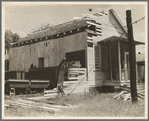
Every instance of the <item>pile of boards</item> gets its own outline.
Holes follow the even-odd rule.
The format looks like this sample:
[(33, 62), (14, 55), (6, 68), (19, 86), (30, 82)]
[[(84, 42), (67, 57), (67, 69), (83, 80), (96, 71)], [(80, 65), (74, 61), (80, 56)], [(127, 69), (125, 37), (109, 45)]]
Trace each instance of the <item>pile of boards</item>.
[[(130, 87), (122, 86), (120, 87), (122, 91), (118, 94), (113, 97), (115, 99), (123, 99), (124, 101), (131, 100), (131, 88)], [(142, 88), (138, 86), (137, 87), (137, 94), (138, 98), (143, 99), (145, 98), (145, 90)]]

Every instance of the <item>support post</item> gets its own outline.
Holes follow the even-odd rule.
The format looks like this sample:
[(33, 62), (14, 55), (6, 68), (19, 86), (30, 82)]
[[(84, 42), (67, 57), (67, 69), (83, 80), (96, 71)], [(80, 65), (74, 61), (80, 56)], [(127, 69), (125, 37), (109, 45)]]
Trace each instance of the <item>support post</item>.
[(137, 95), (136, 80), (136, 60), (135, 49), (135, 45), (133, 35), (132, 21), (131, 18), (131, 10), (127, 10), (126, 13), (127, 26), (128, 30), (128, 39), (129, 53), (130, 69), (130, 77), (131, 93), (132, 101), (133, 103), (137, 101), (138, 99), (137, 100)]
[(120, 45), (120, 41), (118, 41), (118, 57), (119, 69), (119, 78), (121, 84), (121, 52)]
[(111, 44), (109, 44), (110, 52), (110, 74), (112, 82), (113, 82), (112, 73), (112, 63), (111, 50)]

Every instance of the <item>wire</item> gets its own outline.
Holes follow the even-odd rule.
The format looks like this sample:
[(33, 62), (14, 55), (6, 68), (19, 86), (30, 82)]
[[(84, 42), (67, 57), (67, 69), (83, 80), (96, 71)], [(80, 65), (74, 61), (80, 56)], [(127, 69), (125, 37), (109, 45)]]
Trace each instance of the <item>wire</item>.
[[(87, 73), (84, 77), (74, 88), (68, 95), (70, 95), (76, 88), (82, 81), (87, 75), (89, 73), (90, 73), (90, 71), (96, 66), (94, 65), (90, 70), (88, 73), (87, 71)], [(131, 25), (136, 24), (140, 21), (144, 19), (145, 17), (145, 16), (140, 19), (135, 21), (136, 22), (131, 23), (127, 26), (125, 26), (122, 28), (129, 27)], [(122, 37), (124, 33), (123, 32), (120, 36), (120, 40), (121, 38)], [(100, 58), (100, 61), (103, 57), (103, 56), (107, 55), (106, 54), (104, 55)], [(110, 47), (111, 48), (114, 44)], [(109, 51), (109, 50), (110, 49), (106, 50)]]
[[(137, 20), (134, 22), (129, 24), (128, 27), (131, 25), (135, 24), (144, 19), (145, 17), (145, 16), (141, 18), (142, 19)], [(126, 27), (128, 26), (124, 26), (124, 28)]]

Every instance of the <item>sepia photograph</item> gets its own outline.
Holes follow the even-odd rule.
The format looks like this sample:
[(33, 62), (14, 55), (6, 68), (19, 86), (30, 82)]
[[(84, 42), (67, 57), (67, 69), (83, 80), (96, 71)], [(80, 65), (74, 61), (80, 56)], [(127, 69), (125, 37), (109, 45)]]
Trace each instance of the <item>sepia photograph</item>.
[(2, 119), (76, 119), (148, 119), (148, 34), (148, 2), (142, 2), (76, 2), (22, 2), (9, 2), (2, 2), (2, 22), (1, 26), (2, 34), (1, 39), (2, 55), (1, 60), (2, 64), (1, 68), (2, 75), (1, 79), (2, 105)]

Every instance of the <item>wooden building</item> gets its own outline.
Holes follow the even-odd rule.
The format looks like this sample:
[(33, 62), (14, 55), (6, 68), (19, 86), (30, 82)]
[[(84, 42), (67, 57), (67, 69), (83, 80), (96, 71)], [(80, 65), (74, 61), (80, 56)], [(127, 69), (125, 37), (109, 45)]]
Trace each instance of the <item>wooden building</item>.
[[(88, 14), (83, 18), (65, 23), (51, 27), (48, 29), (33, 33), (25, 37), (20, 39), (20, 41), (14, 44), (10, 51), (9, 56), (9, 71), (23, 71), (28, 72), (30, 68), (38, 69), (42, 68), (46, 68), (58, 66), (63, 59), (66, 58), (67, 64), (62, 66), (67, 68), (69, 74), (69, 68), (77, 68), (79, 73), (80, 69), (84, 69), (84, 75), (80, 76), (83, 81), (87, 82), (87, 86), (92, 87), (98, 87), (106, 85), (107, 86), (119, 86), (128, 82), (129, 82), (129, 60), (127, 33), (124, 28), (122, 23), (114, 11), (110, 9), (108, 13), (97, 13), (92, 15)], [(138, 42), (134, 42), (137, 44), (142, 44), (144, 43)], [(69, 79), (73, 79), (73, 77)]]

